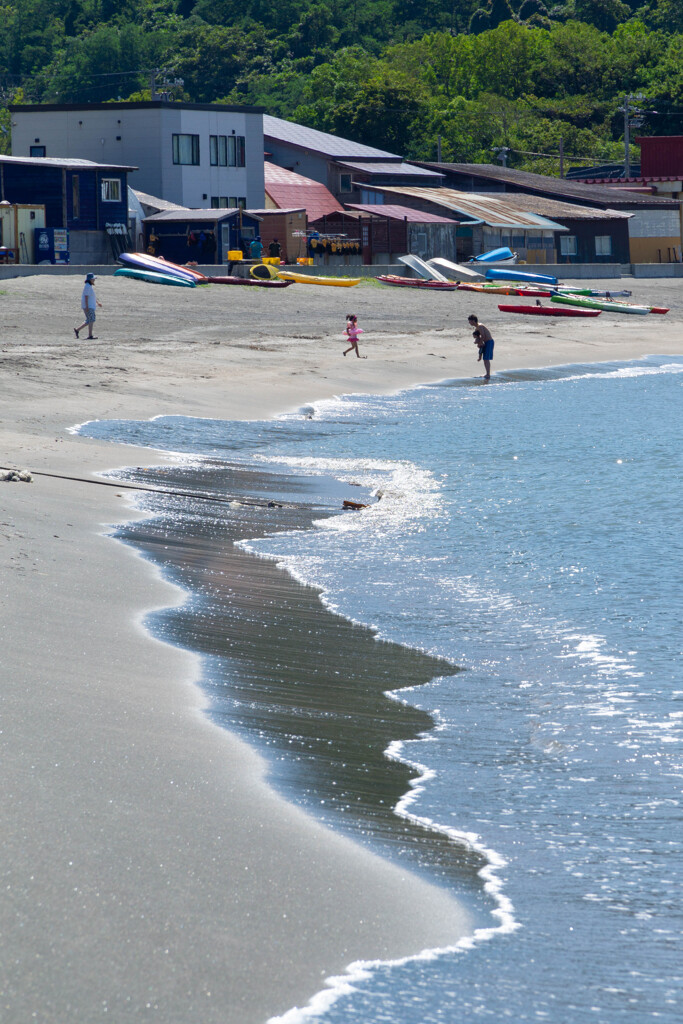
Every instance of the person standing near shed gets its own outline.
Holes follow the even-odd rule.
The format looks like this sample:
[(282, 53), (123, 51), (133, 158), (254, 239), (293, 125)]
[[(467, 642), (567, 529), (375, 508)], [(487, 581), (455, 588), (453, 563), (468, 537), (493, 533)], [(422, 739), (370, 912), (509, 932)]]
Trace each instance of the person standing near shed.
[(485, 368), (485, 375), (484, 379), (489, 380), (491, 373), (491, 361), (493, 357), (494, 344), (494, 340), (490, 332), (486, 326), (479, 322), (476, 315), (472, 314), (467, 318), (469, 323), (473, 329), (479, 332), (478, 344), (480, 345), (479, 356), (479, 360), (483, 359)]
[(93, 334), (93, 328), (96, 318), (96, 307), (102, 308), (102, 304), (97, 300), (94, 287), (94, 283), (96, 279), (94, 273), (88, 273), (85, 278), (85, 282), (82, 293), (81, 304), (85, 318), (83, 323), (78, 327), (74, 328), (76, 339), (79, 339), (79, 332), (86, 327), (88, 328), (87, 340), (97, 340)]

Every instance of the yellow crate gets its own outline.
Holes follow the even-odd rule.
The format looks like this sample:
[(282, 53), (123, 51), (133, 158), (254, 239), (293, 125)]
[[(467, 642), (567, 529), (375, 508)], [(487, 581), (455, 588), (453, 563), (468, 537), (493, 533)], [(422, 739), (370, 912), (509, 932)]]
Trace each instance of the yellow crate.
[(238, 261), (243, 259), (243, 254), (242, 250), (229, 250), (227, 255), (228, 261)]
[(314, 266), (314, 259), (309, 257), (298, 257), (296, 263), (301, 265)]
[(280, 257), (262, 257), (262, 262), (265, 264), (279, 265), (280, 261)]

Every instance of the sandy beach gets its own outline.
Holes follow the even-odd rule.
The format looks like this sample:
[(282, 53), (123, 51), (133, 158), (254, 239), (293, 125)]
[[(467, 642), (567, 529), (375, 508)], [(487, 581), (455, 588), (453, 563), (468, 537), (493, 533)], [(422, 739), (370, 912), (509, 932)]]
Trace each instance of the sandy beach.
[[(261, 419), (338, 393), (389, 392), (424, 382), (482, 375), (466, 317), (474, 311), (495, 336), (494, 377), (519, 368), (628, 359), (683, 351), (681, 287), (675, 280), (624, 280), (612, 286), (633, 289), (633, 299), (671, 307), (668, 316), (602, 316), (586, 321), (516, 317), (498, 312), (496, 297), (468, 293), (414, 294), (366, 283), (352, 290), (296, 285), (281, 291), (213, 286), (189, 291), (100, 276), (97, 341), (75, 340), (73, 326), (79, 323), (81, 278), (38, 276), (0, 281), (1, 465), (33, 472), (33, 482), (0, 482), (0, 541), (3, 648), (0, 700), (4, 780), (0, 849), (5, 896), (1, 911), (0, 1017), (9, 1024), (111, 1020), (258, 1024), (305, 1002), (353, 960), (402, 957), (428, 947), (452, 945), (469, 930), (468, 916), (448, 892), (333, 833), (270, 790), (259, 755), (205, 717), (195, 657), (151, 638), (140, 622), (145, 612), (182, 601), (182, 594), (133, 551), (108, 536), (112, 526), (134, 517), (130, 491), (97, 485), (97, 473), (141, 461), (140, 451), (76, 436), (69, 428), (90, 419), (141, 418), (170, 414), (228, 419)], [(344, 317), (349, 311), (358, 314), (364, 360), (342, 356)]]

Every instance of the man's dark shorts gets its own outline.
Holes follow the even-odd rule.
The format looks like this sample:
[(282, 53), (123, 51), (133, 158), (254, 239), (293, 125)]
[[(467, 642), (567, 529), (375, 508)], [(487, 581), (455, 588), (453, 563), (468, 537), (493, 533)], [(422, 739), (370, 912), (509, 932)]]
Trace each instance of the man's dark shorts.
[(494, 345), (494, 340), (490, 338), (485, 344), (483, 350), (483, 359), (491, 361), (493, 357)]

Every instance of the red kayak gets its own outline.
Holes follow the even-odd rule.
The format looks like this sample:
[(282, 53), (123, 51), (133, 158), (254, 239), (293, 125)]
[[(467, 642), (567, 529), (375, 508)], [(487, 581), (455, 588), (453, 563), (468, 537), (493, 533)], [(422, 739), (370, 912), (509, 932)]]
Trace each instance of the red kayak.
[(577, 307), (553, 307), (538, 305), (529, 306), (521, 305), (505, 305), (499, 304), (498, 307), (501, 312), (535, 315), (552, 316), (573, 316), (592, 317), (600, 315), (601, 310), (585, 309), (580, 309)]
[(205, 279), (210, 283), (247, 286), (278, 288), (282, 288), (287, 287), (294, 282), (288, 280), (270, 279), (245, 278), (234, 276), (210, 276)]
[(403, 277), (398, 275), (380, 275), (375, 279), (385, 284), (395, 286), (401, 286), (433, 290), (450, 291), (457, 289), (457, 284), (452, 282)]

